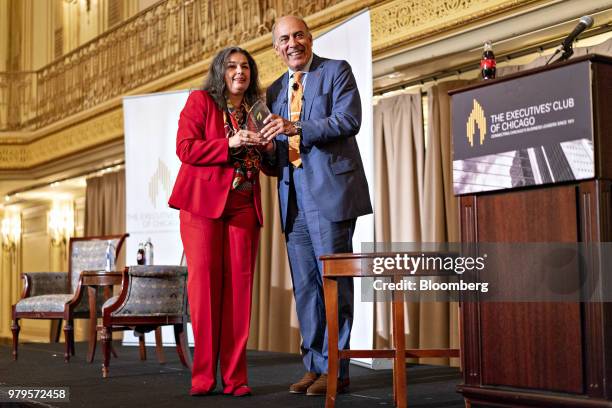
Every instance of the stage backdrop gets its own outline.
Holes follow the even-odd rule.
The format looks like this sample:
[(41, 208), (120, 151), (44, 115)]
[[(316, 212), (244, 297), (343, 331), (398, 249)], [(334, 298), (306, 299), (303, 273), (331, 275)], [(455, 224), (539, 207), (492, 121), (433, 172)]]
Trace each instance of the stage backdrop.
[[(126, 97), (123, 102), (125, 130), (127, 214), (126, 227), (130, 235), (127, 242), (127, 264), (134, 264), (139, 241), (144, 242), (150, 237), (155, 247), (155, 264), (179, 264), (182, 252), (179, 230), (178, 211), (168, 208), (167, 201), (180, 165), (175, 153), (175, 138), (179, 115), (188, 95), (188, 91)], [(373, 174), (372, 71), (370, 20), (369, 10), (358, 14), (316, 38), (314, 42), (314, 52), (323, 57), (347, 60), (353, 69), (362, 100), (362, 126), (357, 138), (363, 160), (373, 203), (374, 179)], [(361, 303), (360, 279), (355, 279), (355, 320), (352, 334), (351, 347), (356, 349), (371, 348), (373, 344), (373, 303)], [(354, 251), (360, 252), (362, 242), (373, 242), (374, 235), (373, 215), (359, 218), (354, 237)], [(164, 344), (174, 344), (172, 331), (169, 326), (164, 332)], [(126, 332), (123, 344), (137, 344), (137, 338)], [(154, 338), (151, 332), (147, 337), (147, 344), (154, 344)], [(363, 364), (371, 365), (372, 359), (360, 359)], [(190, 331), (190, 344), (193, 337)]]
[[(150, 238), (154, 246), (154, 264), (178, 265), (181, 261), (182, 251), (179, 229), (179, 212), (168, 207), (167, 202), (180, 166), (180, 162), (175, 153), (175, 145), (179, 114), (187, 99), (188, 91), (182, 91), (127, 97), (123, 101), (125, 139), (126, 203), (126, 230), (130, 235), (127, 240), (126, 253), (126, 265), (136, 265), (136, 255), (139, 243)], [(164, 344), (174, 344), (174, 337), (172, 327), (167, 325), (163, 330)], [(129, 332), (124, 333), (124, 344), (138, 345), (138, 340)], [(154, 334), (149, 332), (146, 337), (147, 343), (154, 344)], [(192, 345), (192, 333), (189, 329), (189, 340)]]

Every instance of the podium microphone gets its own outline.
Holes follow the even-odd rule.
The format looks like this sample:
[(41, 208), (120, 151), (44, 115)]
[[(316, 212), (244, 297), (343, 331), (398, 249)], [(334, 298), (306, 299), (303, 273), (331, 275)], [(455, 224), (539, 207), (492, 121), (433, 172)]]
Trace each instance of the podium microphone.
[(551, 61), (553, 57), (557, 55), (559, 52), (563, 51), (563, 55), (558, 59), (561, 61), (568, 59), (573, 54), (573, 50), (572, 45), (577, 38), (585, 29), (590, 28), (593, 24), (593, 18), (587, 15), (580, 18), (579, 22), (574, 29), (563, 41), (556, 50), (555, 52), (547, 62), (547, 64)]
[(590, 28), (593, 24), (593, 18), (587, 15), (580, 18), (579, 22), (574, 29), (565, 39), (561, 45), (565, 51), (573, 46), (572, 45), (575, 40), (585, 29)]

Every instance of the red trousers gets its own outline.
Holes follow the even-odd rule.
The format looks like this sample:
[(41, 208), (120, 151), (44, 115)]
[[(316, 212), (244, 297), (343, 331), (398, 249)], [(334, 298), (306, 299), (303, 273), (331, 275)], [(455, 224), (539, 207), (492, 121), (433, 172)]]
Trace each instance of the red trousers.
[(217, 361), (219, 360), (224, 393), (232, 393), (236, 388), (247, 384), (246, 346), (249, 333), (253, 276), (259, 240), (260, 228), (254, 207), (252, 192), (238, 192), (231, 190), (221, 219), (212, 219), (199, 216), (180, 210), (180, 231), (188, 266), (188, 294), (195, 345), (193, 360), (191, 393), (205, 393), (215, 389)]

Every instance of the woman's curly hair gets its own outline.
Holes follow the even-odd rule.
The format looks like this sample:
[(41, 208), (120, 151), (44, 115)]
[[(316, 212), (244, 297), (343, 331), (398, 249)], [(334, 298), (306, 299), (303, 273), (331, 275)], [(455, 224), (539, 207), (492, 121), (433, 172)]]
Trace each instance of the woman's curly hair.
[(203, 90), (207, 91), (221, 110), (227, 109), (226, 95), (227, 87), (225, 81), (226, 64), (231, 54), (236, 53), (241, 53), (246, 57), (250, 70), (250, 83), (244, 95), (244, 101), (247, 105), (251, 106), (260, 98), (261, 92), (259, 83), (257, 66), (252, 56), (245, 50), (239, 47), (232, 46), (222, 49), (214, 58), (209, 69), (207, 76), (204, 83)]

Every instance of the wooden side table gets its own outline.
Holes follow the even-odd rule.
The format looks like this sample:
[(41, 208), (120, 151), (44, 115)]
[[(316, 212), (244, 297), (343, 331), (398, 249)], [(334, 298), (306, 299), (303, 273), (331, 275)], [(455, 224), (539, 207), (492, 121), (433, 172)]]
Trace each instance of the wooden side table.
[(110, 289), (115, 285), (120, 285), (122, 282), (122, 272), (114, 271), (109, 272), (97, 270), (81, 272), (81, 285), (86, 288), (87, 286), (90, 318), (89, 319), (89, 340), (87, 359), (89, 363), (93, 362), (96, 348), (97, 338), (97, 291), (98, 287), (103, 287), (107, 291), (106, 296), (107, 299), (112, 296)]
[(328, 330), (328, 381), (325, 408), (334, 408), (337, 391), (337, 380), (339, 359), (350, 358), (393, 358), (393, 392), (395, 405), (400, 408), (406, 408), (406, 358), (437, 357), (460, 357), (460, 349), (405, 349), (404, 324), (404, 304), (403, 293), (394, 291), (392, 308), (393, 322), (393, 341), (396, 349), (382, 350), (338, 350), (338, 291), (337, 278), (372, 277), (391, 276), (389, 275), (374, 275), (368, 270), (362, 270), (363, 263), (372, 263), (371, 259), (385, 255), (372, 253), (364, 254), (356, 254), (351, 253), (322, 256), (324, 296)]

